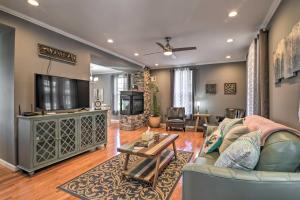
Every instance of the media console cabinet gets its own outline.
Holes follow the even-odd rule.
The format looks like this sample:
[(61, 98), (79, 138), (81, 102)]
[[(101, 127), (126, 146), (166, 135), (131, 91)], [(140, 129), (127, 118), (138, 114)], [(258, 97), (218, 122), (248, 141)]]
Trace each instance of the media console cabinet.
[(22, 116), (18, 116), (18, 167), (32, 175), (37, 170), (63, 160), (87, 151), (94, 150), (103, 144), (106, 148), (107, 140), (107, 111), (105, 110), (85, 111), (71, 113), (67, 113), (40, 115), (28, 117)]

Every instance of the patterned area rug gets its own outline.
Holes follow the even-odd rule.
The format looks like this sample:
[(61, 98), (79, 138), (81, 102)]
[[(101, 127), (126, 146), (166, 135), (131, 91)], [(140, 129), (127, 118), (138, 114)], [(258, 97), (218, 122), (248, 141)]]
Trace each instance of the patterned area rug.
[[(151, 184), (142, 181), (138, 181), (130, 178), (122, 178), (122, 171), (124, 159), (124, 154), (117, 155), (83, 174), (64, 184), (58, 187), (62, 190), (82, 199), (96, 199), (119, 200), (123, 199), (138, 200), (148, 199), (155, 200), (164, 200), (169, 198), (172, 192), (181, 176), (181, 169), (191, 158), (193, 154), (192, 152), (188, 152), (177, 150), (178, 159), (173, 159), (170, 163), (162, 172), (159, 176), (156, 189), (153, 189)], [(135, 156), (130, 156), (129, 167), (132, 162), (140, 158)]]

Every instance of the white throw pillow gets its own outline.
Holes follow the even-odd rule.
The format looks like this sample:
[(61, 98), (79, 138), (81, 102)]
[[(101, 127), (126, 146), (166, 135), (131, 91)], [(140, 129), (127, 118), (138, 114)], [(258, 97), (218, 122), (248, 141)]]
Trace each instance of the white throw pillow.
[(220, 156), (215, 163), (215, 166), (218, 167), (224, 168), (224, 167), (237, 169), (244, 170), (253, 170), (257, 164), (259, 159), (260, 153), (260, 135), (261, 135), (260, 131), (255, 131), (242, 136), (239, 138), (226, 149)]

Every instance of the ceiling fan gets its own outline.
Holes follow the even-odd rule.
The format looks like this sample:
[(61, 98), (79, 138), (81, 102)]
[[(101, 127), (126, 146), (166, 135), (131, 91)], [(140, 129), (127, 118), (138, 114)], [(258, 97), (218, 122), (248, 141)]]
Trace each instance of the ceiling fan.
[(172, 53), (177, 52), (184, 51), (195, 50), (198, 48), (194, 47), (189, 47), (173, 48), (170, 44), (170, 40), (173, 38), (169, 37), (165, 37), (166, 43), (165, 45), (164, 45), (159, 42), (157, 42), (155, 43), (163, 49), (163, 52), (157, 52), (145, 54), (144, 56), (160, 53), (162, 53), (166, 56), (170, 56), (175, 54)]

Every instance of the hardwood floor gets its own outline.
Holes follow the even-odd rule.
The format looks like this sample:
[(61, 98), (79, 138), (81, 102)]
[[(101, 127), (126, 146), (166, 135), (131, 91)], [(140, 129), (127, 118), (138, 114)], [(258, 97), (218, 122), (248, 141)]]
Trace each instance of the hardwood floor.
[[(37, 172), (34, 176), (30, 177), (24, 173), (20, 172), (12, 172), (1, 166), (0, 167), (0, 199), (3, 200), (20, 199), (24, 200), (47, 199), (51, 200), (62, 199), (67, 200), (76, 198), (56, 188), (58, 186), (92, 168), (103, 162), (117, 154), (117, 146), (138, 138), (147, 128), (143, 128), (135, 131), (120, 131), (118, 125), (119, 124), (112, 124), (108, 131), (108, 143), (106, 148), (103, 148), (93, 152), (88, 152), (41, 170)], [(188, 132), (180, 132), (179, 138), (176, 142), (177, 149), (181, 150), (192, 151), (194, 152), (193, 158), (196, 157), (200, 150), (203, 140), (202, 133), (198, 132)], [(180, 180), (177, 185), (171, 197), (172, 200), (181, 199), (182, 187), (182, 180)], [(167, 132), (163, 129), (154, 129), (158, 131)], [(175, 133), (179, 131), (167, 131)]]

